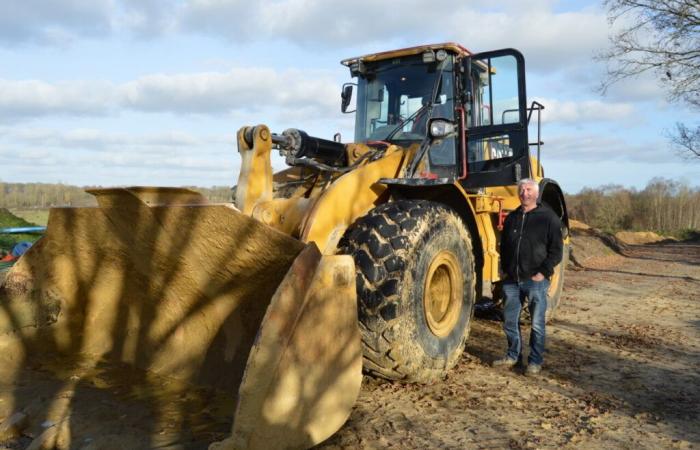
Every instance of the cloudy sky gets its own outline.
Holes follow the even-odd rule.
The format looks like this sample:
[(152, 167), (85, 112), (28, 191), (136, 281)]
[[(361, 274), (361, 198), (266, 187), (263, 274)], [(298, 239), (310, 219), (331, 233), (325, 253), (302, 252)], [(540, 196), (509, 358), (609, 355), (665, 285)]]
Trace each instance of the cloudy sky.
[(652, 75), (618, 84), (603, 97), (596, 91), (605, 69), (591, 58), (608, 45), (609, 25), (599, 2), (564, 0), (469, 0), (357, 0), (350, 2), (319, 0), (4, 0), (0, 22), (0, 178), (3, 182), (59, 182), (82, 185), (233, 185), (240, 166), (235, 144), (235, 131), (242, 126), (267, 123), (275, 133), (294, 126), (326, 139), (340, 131), (345, 143), (353, 138), (353, 116), (340, 114), (339, 95), (342, 82), (350, 81), (347, 69), (338, 63), (341, 59), (373, 52), (435, 42), (456, 41), (476, 52), (514, 46), (523, 52), (527, 62), (528, 96), (544, 103), (543, 158), (547, 175), (558, 180), (567, 192), (610, 183), (642, 187), (655, 175), (699, 185), (700, 163), (684, 161), (674, 154), (665, 136), (677, 121), (697, 121), (690, 111), (666, 102), (658, 80)]

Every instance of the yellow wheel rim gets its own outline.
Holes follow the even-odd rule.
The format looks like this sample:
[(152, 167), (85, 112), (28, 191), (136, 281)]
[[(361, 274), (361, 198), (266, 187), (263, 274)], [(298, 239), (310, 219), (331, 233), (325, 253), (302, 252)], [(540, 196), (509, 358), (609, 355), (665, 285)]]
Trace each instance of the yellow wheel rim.
[(439, 337), (446, 337), (458, 322), (462, 306), (463, 290), (463, 278), (457, 258), (453, 253), (443, 250), (435, 256), (430, 264), (424, 287), (424, 306), (425, 318), (431, 332)]

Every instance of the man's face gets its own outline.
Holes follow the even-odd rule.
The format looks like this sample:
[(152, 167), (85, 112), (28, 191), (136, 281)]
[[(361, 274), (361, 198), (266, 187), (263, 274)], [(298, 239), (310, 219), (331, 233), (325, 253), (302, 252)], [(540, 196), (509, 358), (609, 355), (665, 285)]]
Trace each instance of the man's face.
[(534, 185), (530, 184), (525, 184), (519, 187), (519, 198), (522, 205), (527, 209), (535, 206), (537, 200), (538, 194), (538, 190)]

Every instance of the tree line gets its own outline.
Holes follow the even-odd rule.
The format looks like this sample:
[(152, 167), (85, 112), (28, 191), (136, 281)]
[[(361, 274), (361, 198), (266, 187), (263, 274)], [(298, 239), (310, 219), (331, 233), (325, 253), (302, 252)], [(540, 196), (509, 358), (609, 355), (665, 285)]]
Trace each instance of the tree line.
[[(97, 188), (97, 186), (78, 187), (73, 185), (44, 183), (10, 183), (0, 182), (0, 208), (20, 209), (45, 208), (65, 206), (96, 206), (95, 197), (85, 192), (86, 189)], [(210, 188), (194, 187), (188, 187), (201, 193), (209, 200), (213, 202), (230, 202), (232, 197), (232, 189), (228, 186), (215, 186)]]
[[(623, 230), (649, 230), (667, 234), (677, 234), (687, 230), (700, 230), (700, 188), (693, 188), (686, 183), (658, 178), (654, 178), (641, 190), (615, 185), (610, 185), (594, 188), (585, 188), (577, 194), (566, 194), (569, 217), (605, 231), (612, 232)], [(96, 206), (95, 198), (84, 190), (88, 188), (61, 184), (29, 183), (0, 183), (0, 207), (21, 209), (46, 208), (58, 206)], [(216, 186), (209, 188), (189, 187), (201, 193), (211, 202), (230, 202), (232, 198), (232, 189), (228, 186)]]
[(665, 234), (682, 236), (692, 230), (700, 230), (700, 188), (690, 187), (687, 183), (658, 178), (653, 178), (642, 191), (613, 184), (595, 188), (585, 188), (577, 194), (567, 196), (566, 201), (570, 217), (602, 230), (612, 232), (623, 230), (654, 231)]

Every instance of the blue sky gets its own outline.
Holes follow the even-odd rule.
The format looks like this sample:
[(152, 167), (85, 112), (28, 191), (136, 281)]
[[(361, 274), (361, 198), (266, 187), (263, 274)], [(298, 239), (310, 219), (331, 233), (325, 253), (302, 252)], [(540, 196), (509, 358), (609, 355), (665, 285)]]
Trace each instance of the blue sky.
[(477, 52), (513, 46), (523, 52), (527, 62), (528, 96), (545, 104), (543, 131), (545, 175), (557, 179), (567, 192), (612, 183), (641, 188), (655, 175), (699, 185), (700, 161), (684, 161), (672, 151), (665, 136), (676, 121), (697, 122), (697, 114), (667, 102), (659, 79), (654, 73), (616, 85), (603, 97), (596, 91), (605, 67), (591, 58), (608, 45), (609, 26), (603, 9), (598, 2), (540, 0), (520, 1), (401, 0), (341, 2), (314, 0), (4, 0), (0, 26), (0, 180), (10, 182), (60, 182), (82, 185), (233, 185), (240, 167), (234, 139), (238, 127), (264, 123), (279, 132), (291, 126), (328, 139), (337, 131), (349, 142), (353, 133), (353, 117), (339, 112), (340, 85), (349, 80), (349, 71), (338, 62), (345, 57), (433, 42), (456, 41)]

